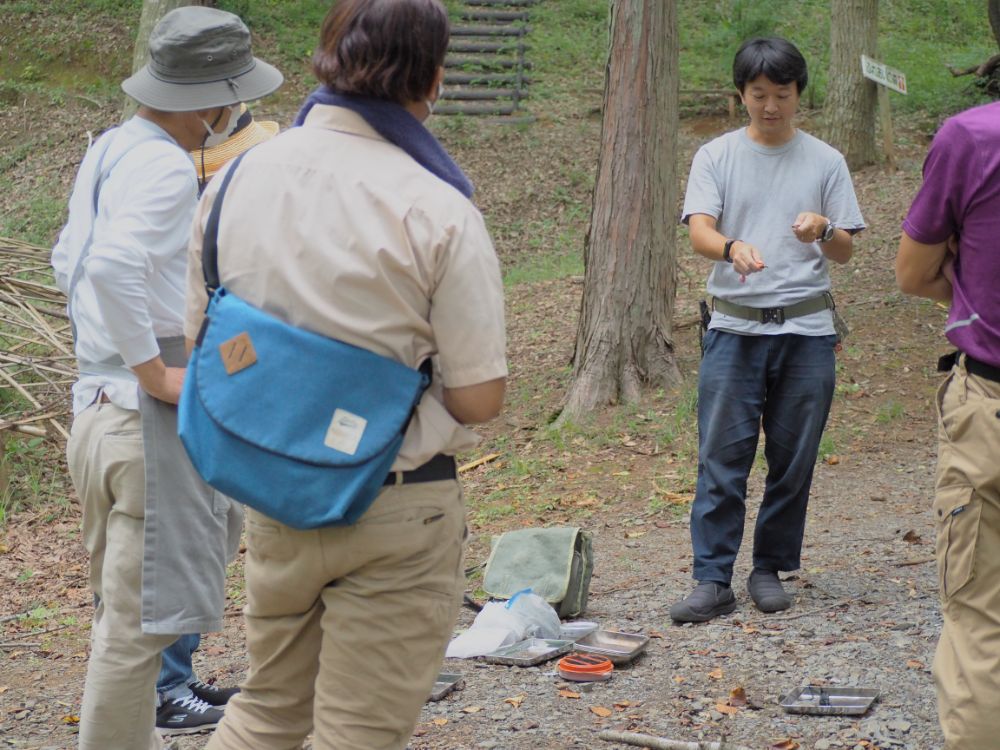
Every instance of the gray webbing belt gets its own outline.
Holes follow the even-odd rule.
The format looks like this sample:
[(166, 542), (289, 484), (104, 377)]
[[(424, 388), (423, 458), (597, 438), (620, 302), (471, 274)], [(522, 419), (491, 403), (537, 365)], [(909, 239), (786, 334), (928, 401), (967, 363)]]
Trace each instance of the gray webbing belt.
[(717, 310), (726, 315), (754, 322), (783, 324), (785, 320), (815, 313), (827, 309), (834, 310), (836, 306), (830, 293), (826, 292), (821, 295), (785, 307), (757, 308), (739, 304), (715, 297), (709, 297), (710, 310)]

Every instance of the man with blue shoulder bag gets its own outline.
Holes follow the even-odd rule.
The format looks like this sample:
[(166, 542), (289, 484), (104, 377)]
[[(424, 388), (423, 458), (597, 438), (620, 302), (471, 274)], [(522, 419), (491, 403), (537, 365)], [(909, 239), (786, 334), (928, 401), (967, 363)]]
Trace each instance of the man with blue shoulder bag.
[(503, 290), (499, 264), (482, 217), (470, 200), (473, 186), (423, 124), (439, 96), (448, 41), (448, 14), (438, 0), (340, 0), (323, 23), (313, 69), (323, 85), (308, 98), (295, 126), (232, 163), (208, 186), (196, 218), (189, 257), (187, 336), (194, 350), (180, 406), (180, 432), (195, 464), (208, 480), (248, 506), (245, 614), (250, 672), (208, 745), (211, 750), (277, 750), (301, 746), (311, 731), (316, 749), (403, 750), (436, 677), (461, 603), (465, 512), (454, 456), (475, 446), (477, 437), (466, 425), (494, 418), (502, 404), (506, 375)]

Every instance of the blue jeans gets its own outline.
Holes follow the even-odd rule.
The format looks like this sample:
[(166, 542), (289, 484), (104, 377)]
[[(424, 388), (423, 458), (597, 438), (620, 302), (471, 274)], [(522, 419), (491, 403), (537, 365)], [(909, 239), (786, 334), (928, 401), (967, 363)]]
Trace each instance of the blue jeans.
[(791, 571), (799, 567), (810, 487), (822, 432), (831, 406), (835, 380), (835, 337), (787, 334), (748, 336), (710, 329), (704, 336), (704, 354), (699, 373), (699, 458), (697, 487), (690, 520), (694, 560), (693, 577), (699, 581), (712, 581), (729, 585), (744, 531), (747, 480), (755, 458), (761, 425), (765, 434), (765, 456), (768, 468), (762, 504), (758, 513), (754, 536), (753, 567), (776, 571)]
[(200, 643), (200, 634), (187, 634), (181, 636), (170, 646), (161, 652), (162, 664), (156, 686), (157, 692), (172, 697), (180, 697), (175, 695), (170, 695), (170, 692), (182, 687), (186, 689), (187, 685), (195, 680), (192, 663), (192, 655)]

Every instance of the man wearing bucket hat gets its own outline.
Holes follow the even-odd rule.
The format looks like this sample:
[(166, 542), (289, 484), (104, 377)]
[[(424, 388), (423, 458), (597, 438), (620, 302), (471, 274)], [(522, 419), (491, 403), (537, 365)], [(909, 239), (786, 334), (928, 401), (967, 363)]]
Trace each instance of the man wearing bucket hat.
[(81, 164), (70, 201), (69, 218), (51, 255), (57, 281), (67, 296), (80, 375), (73, 387), (74, 422), (67, 448), (69, 469), (83, 509), (83, 541), (90, 555), (90, 581), (97, 601), (81, 712), (79, 747), (83, 750), (138, 750), (163, 746), (154, 729), (155, 685), (162, 650), (183, 634), (221, 629), (225, 565), (241, 522), (231, 503), (208, 488), (195, 473), (176, 435), (176, 405), (184, 375), (182, 324), (187, 241), (198, 194), (198, 181), (188, 151), (223, 143), (237, 125), (240, 103), (263, 97), (282, 85), (281, 72), (252, 56), (249, 31), (236, 15), (204, 7), (183, 7), (164, 16), (150, 35), (150, 62), (121, 86), (141, 106), (134, 118), (99, 137)]

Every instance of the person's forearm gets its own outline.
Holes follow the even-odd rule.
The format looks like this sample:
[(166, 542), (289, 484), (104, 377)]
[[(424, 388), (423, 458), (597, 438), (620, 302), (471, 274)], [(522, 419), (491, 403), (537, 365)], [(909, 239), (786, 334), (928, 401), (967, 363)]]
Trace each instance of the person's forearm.
[(729, 239), (714, 228), (706, 226), (691, 226), (689, 231), (692, 247), (696, 253), (711, 260), (719, 262), (724, 260), (723, 256), (725, 244)]
[(821, 243), (820, 247), (825, 257), (834, 262), (841, 264), (847, 263), (853, 255), (853, 237), (850, 233), (843, 229), (838, 228), (834, 232), (833, 238), (825, 243)]

